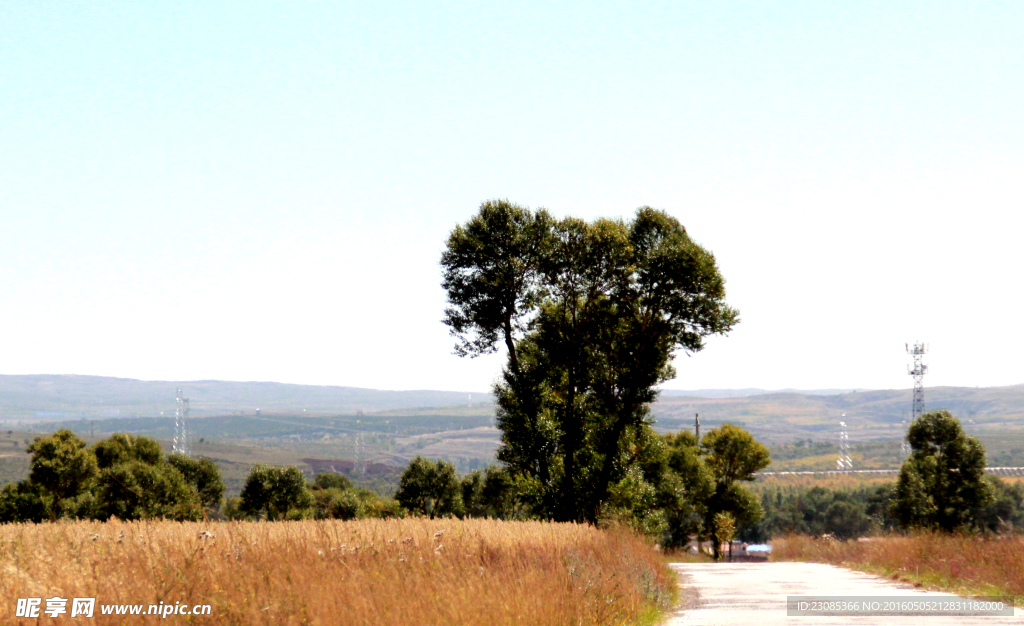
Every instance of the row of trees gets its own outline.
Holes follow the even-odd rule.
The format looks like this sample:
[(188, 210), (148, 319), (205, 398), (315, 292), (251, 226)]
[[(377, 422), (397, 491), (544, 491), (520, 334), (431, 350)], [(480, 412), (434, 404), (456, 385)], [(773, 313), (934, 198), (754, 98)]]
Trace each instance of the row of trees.
[(127, 434), (115, 434), (90, 446), (69, 430), (61, 430), (49, 436), (36, 438), (26, 449), (31, 454), (29, 478), (0, 487), (0, 522), (37, 522), (62, 518), (106, 520), (113, 517), (125, 520), (162, 518), (183, 521), (225, 517), (229, 519), (269, 519), (392, 517), (404, 515), (395, 500), (380, 497), (372, 491), (356, 489), (346, 477), (332, 474), (319, 474), (310, 485), (299, 468), (257, 465), (252, 468), (240, 496), (224, 500), (225, 487), (218, 468), (211, 460), (176, 454), (164, 456), (160, 444), (149, 438)]
[[(750, 542), (763, 542), (775, 537), (796, 534), (816, 536), (830, 535), (838, 539), (849, 539), (902, 529), (900, 522), (891, 515), (897, 505), (894, 483), (870, 488), (831, 490), (818, 487), (811, 488), (765, 489), (760, 495), (764, 515), (759, 522), (741, 530), (739, 538)], [(985, 479), (994, 496), (988, 505), (978, 508), (966, 529), (996, 533), (1024, 531), (1024, 485), (1007, 483), (994, 476), (986, 476)]]
[[(27, 448), (31, 455), (29, 479), (0, 488), (0, 522), (39, 521), (63, 518), (94, 519), (148, 519), (197, 520), (207, 516), (233, 519), (380, 518), (414, 515), (518, 519), (551, 518), (533, 496), (531, 482), (507, 468), (492, 466), (459, 478), (450, 462), (415, 458), (404, 472), (395, 499), (383, 498), (372, 492), (355, 488), (345, 476), (320, 473), (311, 484), (297, 467), (253, 466), (239, 497), (223, 501), (224, 483), (214, 462), (180, 455), (165, 456), (156, 440), (119, 433), (90, 446), (67, 429), (36, 438)], [(699, 444), (691, 433), (663, 436), (646, 429), (628, 440), (628, 470), (611, 488), (601, 518), (619, 520), (669, 544), (684, 543), (690, 534), (716, 528), (712, 520), (723, 514), (745, 526), (756, 522), (762, 511), (755, 495), (740, 485), (768, 463), (768, 451), (742, 429), (728, 425), (708, 432)]]
[[(768, 450), (746, 431), (732, 424), (707, 432), (699, 444), (692, 433), (660, 435), (649, 429), (640, 430), (629, 439), (624, 460), (627, 469), (609, 489), (607, 500), (602, 505), (598, 521), (615, 521), (624, 523), (668, 546), (682, 546), (694, 535), (723, 540), (719, 532), (723, 519), (735, 526), (748, 526), (756, 523), (763, 514), (759, 500), (743, 483), (754, 479), (754, 473), (769, 464)], [(403, 509), (413, 514), (430, 516), (487, 517), (506, 519), (551, 519), (550, 511), (535, 496), (535, 483), (508, 467), (493, 466), (458, 478), (451, 463), (417, 457), (402, 475), (396, 499)]]
[(29, 478), (20, 482), (7, 484), (0, 491), (0, 522), (55, 520), (62, 517), (86, 519), (107, 519), (113, 516), (122, 519), (163, 518), (179, 520), (199, 520), (209, 510), (220, 506), (224, 490), (219, 471), (212, 461), (179, 455), (164, 456), (159, 444), (151, 439), (124, 434), (116, 434), (89, 447), (70, 430), (61, 430), (47, 437), (38, 437), (27, 447), (31, 455)]

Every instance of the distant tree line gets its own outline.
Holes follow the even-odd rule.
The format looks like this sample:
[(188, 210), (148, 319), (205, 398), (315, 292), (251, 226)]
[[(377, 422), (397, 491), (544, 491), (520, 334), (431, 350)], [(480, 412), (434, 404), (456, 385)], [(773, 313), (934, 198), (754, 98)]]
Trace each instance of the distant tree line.
[(29, 479), (5, 485), (0, 491), (0, 522), (41, 521), (68, 518), (105, 520), (114, 517), (125, 520), (159, 518), (178, 520), (197, 520), (220, 506), (224, 490), (219, 471), (213, 461), (174, 454), (165, 457), (159, 444), (151, 439), (124, 434), (116, 434), (89, 447), (70, 430), (60, 430), (49, 436), (35, 438), (26, 449), (31, 454)]

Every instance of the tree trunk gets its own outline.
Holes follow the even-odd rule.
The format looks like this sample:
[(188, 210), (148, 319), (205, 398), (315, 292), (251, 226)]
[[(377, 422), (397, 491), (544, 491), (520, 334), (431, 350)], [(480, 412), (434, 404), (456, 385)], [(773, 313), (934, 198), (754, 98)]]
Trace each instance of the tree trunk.
[(503, 326), (504, 341), (508, 352), (509, 364), (513, 374), (517, 377), (521, 374), (513, 335), (513, 331), (510, 317), (506, 317)]

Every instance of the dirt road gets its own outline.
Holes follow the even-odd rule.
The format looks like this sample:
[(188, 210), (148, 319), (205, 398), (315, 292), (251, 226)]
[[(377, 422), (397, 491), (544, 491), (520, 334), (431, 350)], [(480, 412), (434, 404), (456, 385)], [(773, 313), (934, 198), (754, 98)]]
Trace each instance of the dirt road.
[(918, 616), (856, 617), (787, 616), (787, 596), (898, 596), (909, 599), (934, 599), (948, 594), (923, 591), (878, 577), (824, 564), (786, 562), (721, 564), (705, 563), (685, 563), (673, 564), (684, 586), (684, 599), (689, 608), (683, 609), (668, 622), (667, 626), (711, 625), (762, 626), (784, 625), (793, 626), (815, 626), (825, 624), (848, 624), (898, 626), (920, 624), (927, 626), (973, 625), (985, 626), (1024, 625), (1024, 617), (1020, 608), (1014, 617), (966, 617)]

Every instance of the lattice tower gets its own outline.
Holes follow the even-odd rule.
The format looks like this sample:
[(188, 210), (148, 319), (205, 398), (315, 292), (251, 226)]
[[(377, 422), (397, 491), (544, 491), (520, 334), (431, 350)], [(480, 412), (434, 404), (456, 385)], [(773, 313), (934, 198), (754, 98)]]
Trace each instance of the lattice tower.
[(853, 469), (853, 465), (852, 460), (849, 455), (850, 447), (846, 421), (840, 421), (839, 457), (836, 464), (839, 471), (849, 471)]
[(176, 393), (175, 432), (173, 442), (172, 451), (179, 454), (190, 455), (190, 437), (188, 421), (189, 411), (189, 399), (184, 397), (181, 388), (177, 388)]
[(913, 363), (912, 367), (908, 368), (908, 372), (913, 378), (914, 382), (912, 410), (912, 420), (917, 418), (923, 415), (925, 406), (924, 395), (923, 379), (928, 370), (928, 366), (923, 364), (922, 359), (928, 348), (923, 344), (919, 342), (911, 346), (906, 347), (908, 354), (913, 358)]

